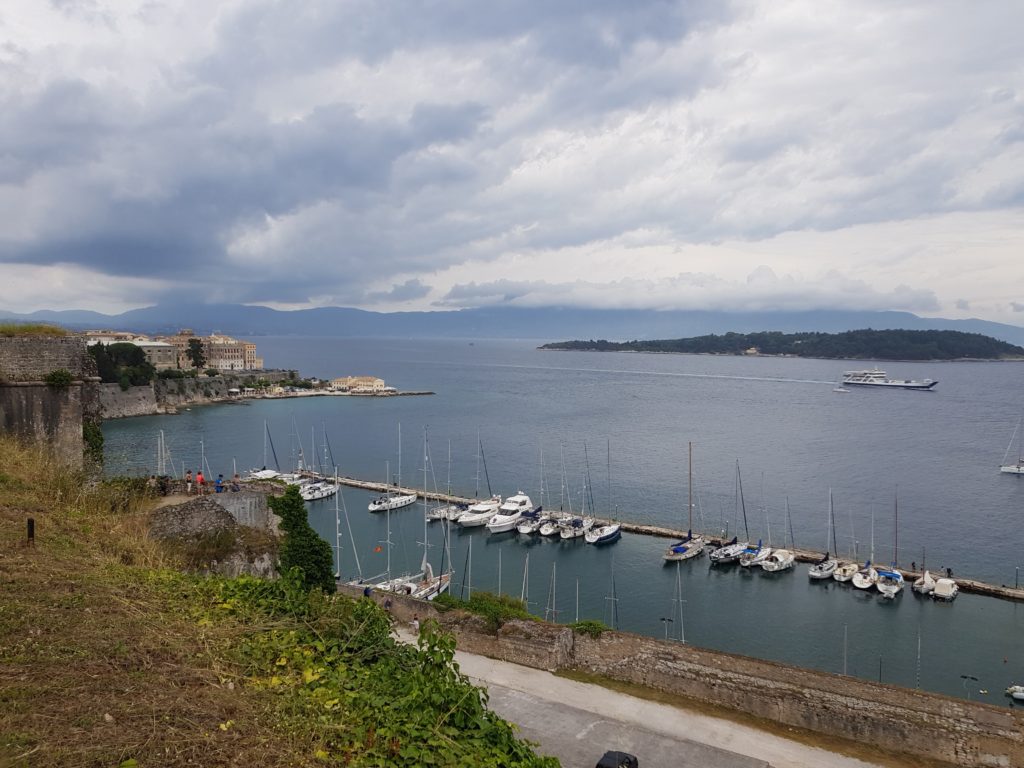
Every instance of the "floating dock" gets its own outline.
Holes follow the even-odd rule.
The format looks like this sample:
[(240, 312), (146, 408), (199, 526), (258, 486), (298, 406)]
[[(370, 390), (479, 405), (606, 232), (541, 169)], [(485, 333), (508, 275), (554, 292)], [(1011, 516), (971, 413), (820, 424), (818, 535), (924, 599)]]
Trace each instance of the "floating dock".
[[(414, 494), (427, 500), (453, 504), (474, 504), (477, 499), (370, 481), (350, 477), (338, 476), (337, 481), (346, 486), (380, 493), (395, 492), (403, 494)], [(1024, 589), (990, 584), (977, 580), (955, 577), (961, 591), (984, 595), (1001, 599), (1024, 602)], [(681, 539), (686, 535), (686, 531), (666, 527), (641, 524), (617, 520), (624, 532), (669, 539)], [(822, 559), (824, 552), (794, 548), (786, 548), (795, 554), (796, 561), (814, 563)], [(923, 572), (900, 568), (906, 582), (905, 589), (909, 590), (912, 583)], [(700, 534), (712, 545), (719, 546), (726, 541), (722, 537), (704, 534)], [(326, 476), (313, 472), (300, 473), (313, 479), (334, 480), (333, 476)], [(942, 572), (933, 572), (936, 579), (943, 576)], [(606, 522), (595, 517), (599, 524)]]

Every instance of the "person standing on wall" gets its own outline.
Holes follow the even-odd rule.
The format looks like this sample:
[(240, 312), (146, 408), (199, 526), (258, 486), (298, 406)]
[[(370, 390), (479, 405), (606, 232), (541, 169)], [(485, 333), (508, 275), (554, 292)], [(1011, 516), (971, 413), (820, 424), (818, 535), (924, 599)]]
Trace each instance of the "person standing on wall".
[(196, 478), (197, 491), (198, 495), (203, 495), (204, 489), (204, 485), (205, 479), (201, 469), (197, 471)]
[(215, 493), (223, 493), (223, 474), (218, 474), (217, 478), (215, 481)]
[(192, 472), (189, 468), (185, 474), (186, 492), (187, 495), (191, 495), (192, 489), (193, 479)]

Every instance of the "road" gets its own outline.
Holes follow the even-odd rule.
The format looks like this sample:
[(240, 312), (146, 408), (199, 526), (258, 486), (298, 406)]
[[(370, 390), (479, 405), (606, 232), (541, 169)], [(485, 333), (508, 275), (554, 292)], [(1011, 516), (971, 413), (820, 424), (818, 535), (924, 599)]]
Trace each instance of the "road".
[[(637, 755), (641, 768), (797, 768), (882, 768), (881, 766), (799, 743), (764, 730), (661, 703), (641, 699), (594, 685), (574, 681), (543, 671), (456, 650), (455, 659), (464, 674), (489, 691), (491, 708), (505, 719), (518, 725), (523, 736), (539, 745), (538, 752), (559, 758), (565, 768), (593, 768), (605, 750), (616, 749)], [(402, 628), (399, 638), (412, 642), (412, 636)]]

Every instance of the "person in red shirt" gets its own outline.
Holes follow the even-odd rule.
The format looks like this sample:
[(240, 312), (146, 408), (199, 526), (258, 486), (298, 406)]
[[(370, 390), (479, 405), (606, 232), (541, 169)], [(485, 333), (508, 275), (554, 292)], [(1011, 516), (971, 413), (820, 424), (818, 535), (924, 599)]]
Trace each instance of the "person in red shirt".
[(197, 491), (200, 496), (204, 493), (204, 476), (201, 470), (197, 472), (196, 477)]

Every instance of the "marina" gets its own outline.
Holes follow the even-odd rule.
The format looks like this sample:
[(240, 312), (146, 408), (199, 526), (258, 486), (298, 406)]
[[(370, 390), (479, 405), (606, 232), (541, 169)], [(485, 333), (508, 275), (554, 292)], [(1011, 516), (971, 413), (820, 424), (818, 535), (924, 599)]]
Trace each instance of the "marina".
[[(944, 386), (925, 398), (914, 392), (856, 389), (841, 397), (834, 395), (835, 365), (827, 361), (642, 355), (608, 356), (533, 351), (524, 343), (418, 343), (338, 341), (338, 356), (384, 373), (389, 380), (421, 382), (439, 394), (435, 398), (378, 400), (310, 398), (197, 408), (177, 416), (142, 417), (104, 424), (108, 470), (143, 474), (153, 465), (154, 433), (164, 429), (176, 467), (197, 467), (201, 440), (213, 472), (263, 465), (261, 435), (267, 422), (285, 469), (299, 452), (296, 435), (327, 430), (344, 492), (308, 505), (310, 523), (326, 540), (335, 542), (335, 499), (352, 522), (340, 541), (343, 574), (354, 578), (356, 552), (366, 575), (382, 572), (390, 538), (393, 575), (418, 573), (423, 554), (423, 506), (390, 512), (390, 537), (385, 514), (366, 512), (368, 503), (390, 489), (383, 476), (385, 460), (397, 467), (396, 425), (406, 434), (404, 470), (420, 487), (400, 486), (433, 504), (458, 504), (489, 497), (482, 465), (477, 486), (477, 433), (482, 434), (491, 489), (506, 495), (521, 490), (545, 510), (582, 512), (583, 490), (594, 499), (594, 519), (622, 523), (621, 539), (607, 546), (535, 535), (451, 527), (451, 594), (485, 590), (524, 598), (531, 613), (563, 623), (589, 618), (653, 637), (684, 635), (687, 644), (965, 697), (961, 673), (980, 679), (972, 698), (1001, 704), (1005, 688), (1024, 680), (1024, 654), (1017, 639), (1024, 630), (1024, 612), (1016, 582), (1024, 485), (997, 468), (1016, 421), (1019, 365), (947, 364), (938, 376), (924, 363), (900, 371), (911, 379), (942, 378)], [(905, 590), (893, 600), (828, 579), (811, 580), (806, 573), (830, 540), (828, 489), (833, 488), (835, 537), (830, 554), (859, 568), (867, 557), (870, 520), (875, 509), (877, 561), (892, 562), (892, 490), (899, 484), (899, 563), (908, 585), (926, 568), (941, 578), (950, 567), (962, 593), (950, 604)], [(781, 573), (710, 564), (707, 557), (664, 563), (665, 548), (681, 540), (687, 526), (687, 442), (693, 440), (693, 531), (707, 533), (710, 546), (745, 532), (734, 497), (736, 457), (742, 461), (751, 542), (785, 544), (799, 565)], [(432, 523), (427, 534), (431, 563), (439, 564), (444, 525)], [(429, 430), (432, 459), (426, 484), (419, 443), (423, 426)], [(278, 354), (301, 353), (305, 342), (288, 338)], [(583, 443), (591, 446), (591, 481), (586, 480)], [(742, 616), (772, 617), (752, 631)], [(796, 546), (791, 545), (785, 510), (788, 497)], [(538, 461), (541, 448), (547, 460), (543, 485)], [(611, 435), (610, 485), (604, 454)], [(308, 344), (320, 360), (323, 339)], [(979, 379), (985, 383), (985, 397), (975, 395)], [(557, 457), (564, 446), (565, 480)], [(291, 365), (308, 366), (300, 355)]]

